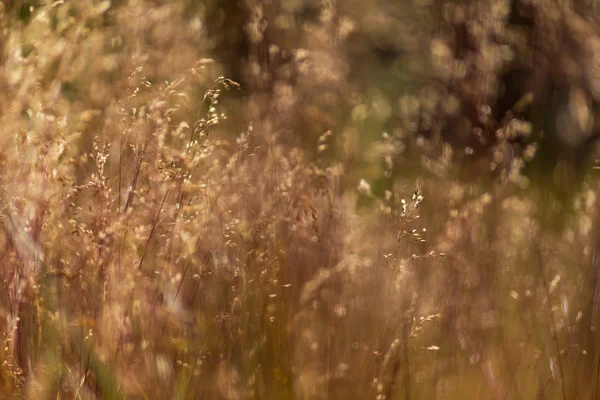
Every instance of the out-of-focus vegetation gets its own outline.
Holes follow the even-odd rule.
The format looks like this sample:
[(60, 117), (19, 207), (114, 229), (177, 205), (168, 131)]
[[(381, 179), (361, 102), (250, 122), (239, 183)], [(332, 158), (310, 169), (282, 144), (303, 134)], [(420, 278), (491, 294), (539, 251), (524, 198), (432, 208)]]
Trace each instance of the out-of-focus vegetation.
[(597, 2), (580, 0), (344, 0), (76, 0), (14, 0), (0, 3), (0, 327), (0, 398), (66, 399), (600, 399), (600, 227), (598, 212), (599, 181), (595, 169), (600, 122), (600, 19)]

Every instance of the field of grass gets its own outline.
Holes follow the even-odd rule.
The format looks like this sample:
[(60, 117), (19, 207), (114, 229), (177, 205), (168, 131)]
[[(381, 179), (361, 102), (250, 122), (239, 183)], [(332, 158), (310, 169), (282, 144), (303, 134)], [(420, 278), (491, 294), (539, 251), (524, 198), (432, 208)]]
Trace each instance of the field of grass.
[(584, 1), (434, 0), (170, 0), (13, 0), (0, 3), (0, 333), (0, 399), (370, 399), (381, 400), (448, 399), (600, 399), (600, 181), (594, 166), (600, 127), (600, 23), (596, 4)]

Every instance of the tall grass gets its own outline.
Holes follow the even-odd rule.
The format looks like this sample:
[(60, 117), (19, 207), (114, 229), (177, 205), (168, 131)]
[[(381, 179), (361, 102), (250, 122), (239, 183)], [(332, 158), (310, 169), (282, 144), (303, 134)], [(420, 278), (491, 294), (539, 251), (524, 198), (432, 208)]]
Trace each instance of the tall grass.
[[(4, 344), (0, 349), (0, 398), (173, 399), (528, 399), (532, 398), (597, 399), (599, 391), (598, 303), (599, 299), (597, 202), (600, 186), (588, 159), (595, 127), (597, 29), (583, 4), (510, 4), (502, 0), (400, 5), (392, 1), (296, 1), (235, 3), (180, 1), (23, 1), (0, 3), (0, 264), (0, 323)], [(566, 48), (558, 67), (545, 62)], [(543, 45), (534, 38), (549, 33)]]

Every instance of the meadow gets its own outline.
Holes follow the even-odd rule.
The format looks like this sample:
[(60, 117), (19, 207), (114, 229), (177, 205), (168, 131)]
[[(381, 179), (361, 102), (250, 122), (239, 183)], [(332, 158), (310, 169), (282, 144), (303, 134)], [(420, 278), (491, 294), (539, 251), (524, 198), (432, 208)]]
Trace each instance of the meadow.
[(600, 399), (600, 230), (597, 138), (600, 134), (600, 18), (597, 3), (584, 0), (343, 0), (16, 0), (0, 2), (0, 333), (0, 399), (399, 399)]

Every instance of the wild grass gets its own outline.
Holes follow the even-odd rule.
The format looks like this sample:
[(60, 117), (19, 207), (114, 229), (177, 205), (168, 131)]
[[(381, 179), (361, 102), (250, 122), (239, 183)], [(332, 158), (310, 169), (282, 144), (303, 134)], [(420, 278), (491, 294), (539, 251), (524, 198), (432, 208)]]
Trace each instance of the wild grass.
[[(171, 399), (597, 399), (599, 366), (598, 181), (589, 164), (575, 162), (586, 134), (592, 137), (596, 94), (594, 20), (582, 18), (579, 6), (530, 5), (535, 25), (512, 23), (510, 4), (501, 0), (401, 6), (392, 1), (254, 2), (227, 5), (212, 1), (20, 1), (0, 3), (0, 325), (4, 346), (0, 347), (0, 398)], [(532, 36), (560, 30), (583, 45), (569, 47), (559, 68), (526, 64), (533, 51), (548, 58), (565, 45), (557, 36), (538, 49)], [(545, 77), (515, 94), (500, 83), (530, 67)], [(545, 121), (543, 84), (554, 84), (558, 118)], [(552, 137), (565, 147), (559, 155), (541, 139), (543, 124), (561, 129)]]

